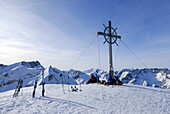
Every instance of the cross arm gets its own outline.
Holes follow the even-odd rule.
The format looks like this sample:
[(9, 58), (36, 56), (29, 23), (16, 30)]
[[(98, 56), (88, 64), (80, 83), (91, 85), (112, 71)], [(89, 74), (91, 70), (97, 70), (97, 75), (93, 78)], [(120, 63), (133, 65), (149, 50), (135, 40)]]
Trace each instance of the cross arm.
[[(108, 33), (98, 32), (98, 35), (109, 36), (110, 36), (110, 34)], [(121, 39), (121, 36), (111, 34), (111, 38), (112, 37)]]

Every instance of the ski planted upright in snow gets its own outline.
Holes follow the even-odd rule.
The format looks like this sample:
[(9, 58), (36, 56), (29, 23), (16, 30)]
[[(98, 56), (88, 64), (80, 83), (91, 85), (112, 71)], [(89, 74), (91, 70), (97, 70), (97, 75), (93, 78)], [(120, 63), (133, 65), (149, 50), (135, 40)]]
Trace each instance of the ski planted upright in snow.
[(45, 90), (44, 87), (45, 84), (44, 79), (44, 68), (42, 71), (42, 96), (44, 97)]
[(13, 95), (13, 97), (17, 97), (22, 87), (23, 82), (24, 81), (19, 79), (17, 86)]
[(60, 76), (62, 83), (63, 93), (65, 94), (64, 86), (62, 74), (60, 74)]
[(37, 78), (34, 82), (34, 89), (32, 95), (33, 98), (35, 98), (35, 93), (37, 85)]
[(13, 97), (16, 97), (16, 94), (20, 83), (20, 79), (19, 78), (18, 83), (16, 87), (15, 91), (13, 95)]

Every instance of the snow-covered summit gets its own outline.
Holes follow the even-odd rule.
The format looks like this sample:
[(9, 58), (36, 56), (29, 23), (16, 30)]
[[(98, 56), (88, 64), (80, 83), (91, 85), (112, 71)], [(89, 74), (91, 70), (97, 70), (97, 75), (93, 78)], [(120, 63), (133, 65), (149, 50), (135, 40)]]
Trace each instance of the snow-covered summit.
[(6, 67), (8, 65), (0, 64), (0, 67)]
[[(63, 84), (61, 83), (66, 84), (77, 84), (77, 82), (71, 77), (69, 75), (66, 71), (62, 71), (54, 67), (50, 66), (51, 67), (46, 68), (45, 73), (45, 79), (44, 80), (46, 84)], [(61, 78), (60, 75), (60, 74), (62, 74)]]
[(29, 68), (37, 68), (42, 67), (43, 68), (40, 63), (39, 61), (27, 62), (24, 61), (20, 63), (20, 64)]
[(82, 72), (89, 74), (87, 73), (97, 72), (95, 71), (100, 69), (90, 68), (92, 69), (89, 69)]

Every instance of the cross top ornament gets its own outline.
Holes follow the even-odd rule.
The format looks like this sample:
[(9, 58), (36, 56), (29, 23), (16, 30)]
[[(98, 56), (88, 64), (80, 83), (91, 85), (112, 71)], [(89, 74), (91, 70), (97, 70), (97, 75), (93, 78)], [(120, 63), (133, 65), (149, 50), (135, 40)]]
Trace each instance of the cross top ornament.
[(112, 27), (111, 26), (111, 21), (109, 21), (108, 24), (107, 28), (103, 23), (104, 28), (105, 26), (104, 32), (98, 32), (98, 35), (100, 35), (104, 36), (105, 39), (104, 44), (107, 42), (107, 43), (112, 44), (116, 43), (117, 46), (118, 46), (117, 42), (116, 41), (118, 40), (116, 39), (121, 39), (121, 36), (118, 36), (116, 30), (117, 30), (117, 26), (115, 29)]

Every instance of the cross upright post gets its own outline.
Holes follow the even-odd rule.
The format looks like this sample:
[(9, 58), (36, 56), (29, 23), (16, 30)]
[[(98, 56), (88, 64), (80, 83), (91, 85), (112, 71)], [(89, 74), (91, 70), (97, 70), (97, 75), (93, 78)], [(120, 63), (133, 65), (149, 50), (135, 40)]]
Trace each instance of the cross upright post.
[[(113, 74), (113, 70), (112, 59), (112, 45), (113, 44), (109, 43), (109, 74), (112, 78)], [(109, 42), (112, 42), (111, 33), (112, 35), (111, 30), (111, 21), (108, 21), (108, 23), (109, 31), (108, 29), (109, 35)]]

